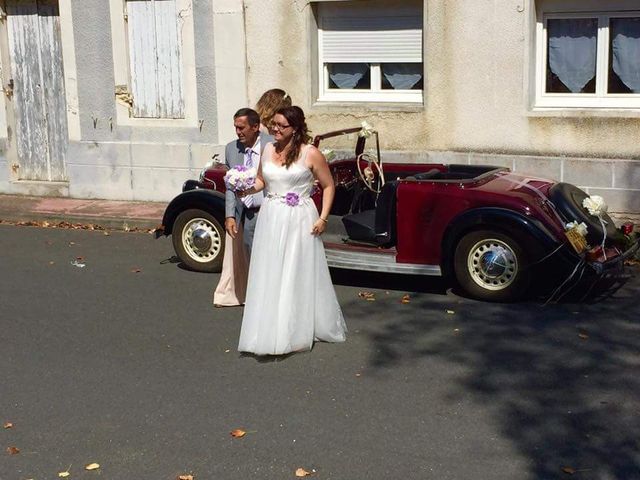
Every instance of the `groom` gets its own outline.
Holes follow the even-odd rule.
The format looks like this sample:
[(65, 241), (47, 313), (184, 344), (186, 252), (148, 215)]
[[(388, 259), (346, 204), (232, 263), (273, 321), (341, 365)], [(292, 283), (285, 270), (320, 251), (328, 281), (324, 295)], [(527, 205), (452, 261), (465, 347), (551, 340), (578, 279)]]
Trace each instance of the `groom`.
[[(244, 165), (246, 167), (258, 169), (261, 155), (267, 143), (273, 141), (273, 137), (260, 131), (260, 118), (257, 112), (249, 108), (242, 108), (234, 114), (234, 126), (238, 140), (228, 143), (225, 150), (225, 162), (228, 168)], [(225, 195), (225, 229), (230, 236), (235, 239), (238, 232), (238, 225), (241, 224), (243, 228), (243, 241), (250, 256), (257, 216), (264, 197), (263, 191), (240, 199), (228, 188)]]

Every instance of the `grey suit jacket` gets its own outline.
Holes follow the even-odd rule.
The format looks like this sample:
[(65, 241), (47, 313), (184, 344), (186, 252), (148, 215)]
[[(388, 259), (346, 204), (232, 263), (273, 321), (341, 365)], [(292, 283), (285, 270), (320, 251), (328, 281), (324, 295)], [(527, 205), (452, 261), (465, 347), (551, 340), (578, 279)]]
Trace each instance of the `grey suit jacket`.
[[(227, 168), (235, 167), (244, 164), (244, 156), (245, 146), (238, 140), (227, 143), (225, 150), (225, 161)], [(225, 194), (225, 217), (235, 217), (239, 223), (241, 216), (244, 204), (236, 197), (235, 193), (228, 189)], [(261, 157), (266, 145), (274, 140), (272, 136), (261, 132), (259, 136), (261, 143)]]

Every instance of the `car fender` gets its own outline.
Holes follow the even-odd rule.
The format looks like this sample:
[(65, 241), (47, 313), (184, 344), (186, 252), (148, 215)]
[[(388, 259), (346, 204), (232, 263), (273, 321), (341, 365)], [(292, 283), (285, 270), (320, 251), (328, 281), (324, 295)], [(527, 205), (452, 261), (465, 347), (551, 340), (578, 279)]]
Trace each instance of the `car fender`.
[(442, 241), (442, 264), (443, 272), (451, 272), (455, 249), (460, 239), (467, 233), (474, 230), (490, 228), (509, 234), (514, 234), (534, 242), (544, 255), (551, 252), (562, 244), (562, 239), (558, 239), (540, 220), (509, 209), (493, 207), (472, 209), (460, 214), (451, 221), (444, 233)]
[(225, 195), (217, 191), (205, 189), (197, 189), (184, 192), (174, 198), (169, 204), (164, 212), (162, 224), (164, 228), (162, 233), (165, 235), (171, 235), (174, 223), (178, 215), (182, 212), (189, 209), (200, 209), (212, 214), (223, 226), (225, 218)]

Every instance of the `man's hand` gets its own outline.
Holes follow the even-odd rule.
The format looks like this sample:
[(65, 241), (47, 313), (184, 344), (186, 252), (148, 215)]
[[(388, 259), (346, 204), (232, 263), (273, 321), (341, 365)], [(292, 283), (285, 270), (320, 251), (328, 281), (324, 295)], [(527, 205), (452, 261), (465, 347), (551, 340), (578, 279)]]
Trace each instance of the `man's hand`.
[(238, 232), (236, 221), (234, 217), (227, 217), (225, 220), (225, 229), (228, 234), (234, 239), (235, 239)]

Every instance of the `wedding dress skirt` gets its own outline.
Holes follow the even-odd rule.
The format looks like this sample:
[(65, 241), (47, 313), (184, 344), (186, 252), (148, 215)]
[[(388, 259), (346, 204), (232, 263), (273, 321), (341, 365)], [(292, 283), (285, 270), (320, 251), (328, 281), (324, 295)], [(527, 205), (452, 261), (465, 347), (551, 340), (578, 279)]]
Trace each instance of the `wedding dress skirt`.
[(346, 326), (332, 283), (321, 238), (311, 234), (313, 224), (318, 220), (318, 212), (310, 196), (313, 186), (314, 177), (304, 161), (310, 146), (303, 147), (300, 159), (287, 169), (273, 163), (270, 158), (273, 151), (273, 145), (267, 145), (262, 160), (262, 171), (266, 186), (266, 197), (261, 207), (255, 230), (249, 273), (245, 307), (239, 342), (238, 350), (261, 355), (278, 355), (294, 351), (309, 350), (315, 340), (331, 342), (341, 342), (345, 340)]

